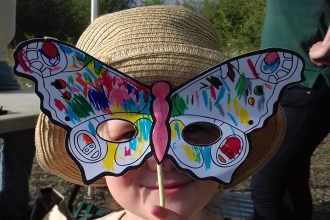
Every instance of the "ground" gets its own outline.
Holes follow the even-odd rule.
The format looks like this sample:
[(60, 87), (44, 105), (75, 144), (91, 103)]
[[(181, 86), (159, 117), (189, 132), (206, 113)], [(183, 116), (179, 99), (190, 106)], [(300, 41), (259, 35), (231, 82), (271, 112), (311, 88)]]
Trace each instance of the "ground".
[[(311, 174), (310, 183), (314, 206), (314, 220), (326, 220), (330, 219), (330, 172), (329, 168), (330, 164), (330, 135), (321, 144), (312, 157)], [(32, 175), (30, 181), (30, 188), (31, 202), (33, 202), (39, 189), (49, 187), (54, 188), (66, 197), (67, 201), (74, 185), (52, 174), (41, 169), (36, 160), (33, 166)], [(82, 186), (74, 202), (74, 209), (81, 200), (87, 203), (92, 203), (100, 207), (107, 207), (106, 198), (111, 196), (105, 187), (100, 187), (98, 188), (92, 187), (92, 192), (89, 196), (93, 199), (88, 199), (88, 188)], [(248, 179), (233, 189), (231, 190), (241, 193), (249, 193), (249, 186), (250, 180)]]

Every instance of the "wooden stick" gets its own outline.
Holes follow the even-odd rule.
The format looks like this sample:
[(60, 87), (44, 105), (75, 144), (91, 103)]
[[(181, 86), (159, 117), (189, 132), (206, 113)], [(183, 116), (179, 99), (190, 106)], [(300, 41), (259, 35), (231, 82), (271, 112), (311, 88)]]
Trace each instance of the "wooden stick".
[(164, 189), (163, 180), (162, 168), (162, 164), (157, 164), (157, 172), (158, 182), (159, 192), (160, 206), (165, 207)]

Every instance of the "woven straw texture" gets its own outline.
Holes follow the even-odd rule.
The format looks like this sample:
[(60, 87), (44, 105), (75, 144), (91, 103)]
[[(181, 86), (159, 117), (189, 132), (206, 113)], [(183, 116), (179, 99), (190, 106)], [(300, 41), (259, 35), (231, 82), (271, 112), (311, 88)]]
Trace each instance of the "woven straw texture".
[[(222, 61), (226, 58), (220, 50), (218, 37), (215, 30), (209, 23), (185, 9), (177, 6), (154, 6), (131, 9), (106, 15), (95, 20), (84, 32), (77, 43), (77, 47), (98, 59), (142, 82), (150, 85), (157, 80), (166, 80), (174, 86), (180, 85), (203, 71)], [(45, 115), (41, 114), (38, 120), (35, 139), (36, 143), (36, 156), (41, 167), (73, 183), (83, 185), (78, 168), (65, 151), (65, 130), (52, 124)], [(254, 132), (251, 136), (252, 147), (248, 157), (236, 172), (233, 181), (229, 187), (234, 186), (250, 176), (268, 161), (270, 157), (274, 154), (283, 138), (285, 123), (284, 113), (280, 110), (268, 120), (266, 127)], [(95, 186), (102, 186), (106, 185), (104, 177), (91, 184)]]

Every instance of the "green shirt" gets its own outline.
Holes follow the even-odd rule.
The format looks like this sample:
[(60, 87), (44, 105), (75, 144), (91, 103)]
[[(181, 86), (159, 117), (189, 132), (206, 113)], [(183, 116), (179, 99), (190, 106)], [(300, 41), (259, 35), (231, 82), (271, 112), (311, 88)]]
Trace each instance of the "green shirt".
[(261, 44), (261, 48), (278, 47), (289, 49), (297, 52), (305, 59), (305, 66), (304, 75), (306, 80), (300, 83), (301, 85), (312, 88), (318, 77), (321, 73), (323, 75), (328, 85), (330, 85), (330, 67), (318, 67), (311, 62), (308, 55), (310, 49), (313, 44), (324, 39), (330, 23), (330, 4), (329, 0), (267, 0), (267, 10), (262, 33)]

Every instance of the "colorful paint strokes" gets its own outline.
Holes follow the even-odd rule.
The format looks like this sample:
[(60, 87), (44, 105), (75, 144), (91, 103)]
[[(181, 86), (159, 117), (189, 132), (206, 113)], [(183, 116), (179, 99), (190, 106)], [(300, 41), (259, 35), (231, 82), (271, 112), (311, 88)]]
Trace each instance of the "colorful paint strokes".
[[(15, 63), (14, 70), (17, 75), (31, 79), (36, 83), (36, 91), (42, 102), (42, 111), (56, 124), (67, 130), (66, 141), (67, 151), (80, 169), (84, 183), (88, 184), (105, 175), (120, 176), (132, 169), (138, 168), (152, 155), (159, 164), (166, 157), (179, 169), (198, 179), (212, 179), (221, 183), (229, 184), (235, 171), (247, 157), (250, 148), (247, 135), (254, 130), (263, 126), (265, 120), (271, 116), (281, 91), (288, 85), (300, 81), (304, 65), (301, 56), (291, 51), (278, 48), (271, 48), (242, 55), (231, 59), (212, 67), (180, 86), (173, 89), (168, 82), (158, 81), (151, 85), (146, 85), (88, 55), (84, 52), (68, 44), (52, 39), (33, 39), (20, 44), (14, 53)], [(134, 127), (136, 134), (124, 141), (110, 141), (98, 136), (97, 129), (102, 123), (109, 120), (122, 120)], [(190, 131), (197, 132), (199, 123), (216, 130), (219, 136), (206, 143), (195, 143), (189, 140), (186, 134)]]

